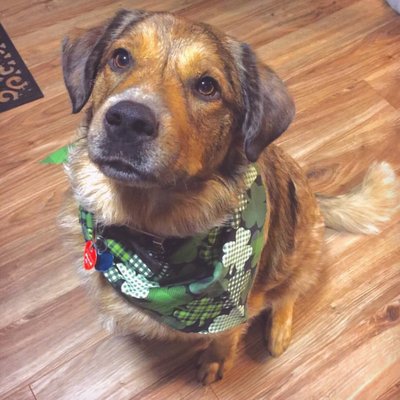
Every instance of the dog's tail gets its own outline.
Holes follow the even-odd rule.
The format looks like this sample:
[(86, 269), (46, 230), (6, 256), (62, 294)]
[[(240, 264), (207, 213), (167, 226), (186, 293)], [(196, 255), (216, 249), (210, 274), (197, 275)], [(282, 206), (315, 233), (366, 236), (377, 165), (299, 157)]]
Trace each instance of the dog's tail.
[(344, 230), (355, 233), (374, 234), (379, 233), (381, 228), (384, 223), (389, 221), (392, 216), (400, 207), (400, 186), (395, 173), (391, 166), (385, 162), (372, 164), (366, 174), (361, 184), (354, 188), (348, 193), (334, 197), (329, 197), (317, 194), (317, 198), (324, 218), (326, 226), (338, 230)]

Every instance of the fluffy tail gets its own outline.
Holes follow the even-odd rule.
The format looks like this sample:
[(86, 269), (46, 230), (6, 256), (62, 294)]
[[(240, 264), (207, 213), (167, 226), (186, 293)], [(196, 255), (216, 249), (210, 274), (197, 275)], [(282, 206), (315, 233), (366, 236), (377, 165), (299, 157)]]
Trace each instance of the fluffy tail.
[(379, 233), (383, 224), (389, 221), (392, 216), (400, 207), (400, 186), (395, 173), (391, 166), (387, 162), (382, 162), (371, 165), (364, 178), (362, 183), (345, 194), (334, 197), (326, 197), (322, 195), (317, 195), (317, 197), (321, 210), (324, 217), (326, 226), (338, 230), (346, 230), (354, 233), (375, 234)]

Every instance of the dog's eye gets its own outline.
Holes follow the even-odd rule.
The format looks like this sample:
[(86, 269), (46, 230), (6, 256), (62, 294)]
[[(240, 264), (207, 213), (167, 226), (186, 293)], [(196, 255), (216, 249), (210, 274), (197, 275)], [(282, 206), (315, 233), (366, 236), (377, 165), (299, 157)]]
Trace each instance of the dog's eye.
[(127, 68), (131, 65), (131, 57), (128, 51), (122, 48), (117, 48), (113, 53), (110, 63), (111, 68), (115, 71), (119, 71), (123, 70)]
[(199, 94), (208, 98), (214, 98), (218, 95), (219, 91), (219, 87), (217, 82), (216, 81), (216, 80), (211, 77), (207, 76), (200, 78), (196, 83), (195, 88), (196, 90)]

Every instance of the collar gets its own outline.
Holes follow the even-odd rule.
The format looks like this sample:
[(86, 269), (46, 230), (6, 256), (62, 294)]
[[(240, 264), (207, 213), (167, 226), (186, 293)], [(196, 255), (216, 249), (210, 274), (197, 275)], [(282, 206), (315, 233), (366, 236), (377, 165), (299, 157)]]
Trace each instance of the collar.
[(90, 212), (80, 209), (80, 221), (86, 244), (84, 257), (85, 267), (94, 267), (127, 300), (144, 309), (154, 317), (169, 326), (182, 332), (203, 333), (221, 332), (247, 321), (247, 298), (253, 283), (257, 266), (260, 259), (264, 243), (264, 227), (266, 215), (266, 189), (255, 165), (250, 165), (245, 174), (246, 191), (239, 195), (239, 207), (232, 211), (228, 224), (212, 228), (209, 232), (191, 237), (181, 239), (169, 238), (162, 240), (154, 236), (133, 232), (125, 227), (104, 227), (100, 233), (96, 231), (95, 216)]

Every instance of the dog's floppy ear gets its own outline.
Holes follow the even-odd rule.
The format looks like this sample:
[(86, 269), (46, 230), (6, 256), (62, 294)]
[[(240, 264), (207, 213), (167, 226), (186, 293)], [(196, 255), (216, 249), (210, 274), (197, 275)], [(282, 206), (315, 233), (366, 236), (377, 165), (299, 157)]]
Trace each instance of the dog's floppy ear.
[(73, 39), (67, 37), (63, 40), (62, 47), (62, 63), (64, 79), (72, 104), (73, 113), (79, 112), (89, 99), (94, 83), (96, 75), (99, 70), (102, 56), (110, 44), (123, 33), (124, 29), (145, 18), (149, 14), (139, 10), (132, 11), (124, 10), (120, 10), (112, 19), (98, 27), (93, 28), (81, 35)]
[(269, 68), (260, 64), (257, 60), (255, 54), (247, 44), (241, 44), (242, 56), (242, 72), (241, 77), (242, 91), (245, 113), (242, 129), (244, 140), (244, 148), (247, 159), (252, 162), (256, 161), (266, 146), (276, 139), (286, 130), (293, 119), (295, 112), (295, 107), (292, 99), (281, 79)]

